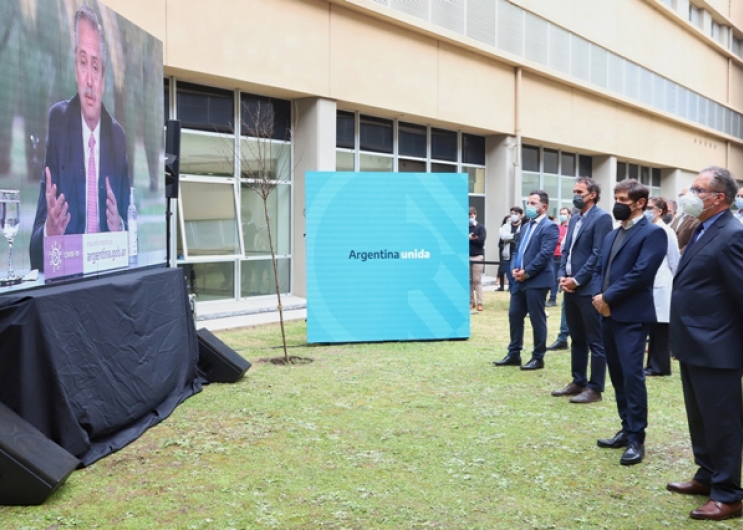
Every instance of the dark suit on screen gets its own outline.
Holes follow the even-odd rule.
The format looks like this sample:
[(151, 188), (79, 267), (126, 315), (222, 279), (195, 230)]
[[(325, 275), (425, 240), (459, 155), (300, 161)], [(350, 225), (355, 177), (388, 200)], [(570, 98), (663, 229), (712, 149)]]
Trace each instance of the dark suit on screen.
[(667, 240), (666, 232), (641, 216), (627, 231), (623, 240), (612, 258), (612, 250), (616, 238), (623, 227), (619, 227), (608, 234), (604, 240), (601, 251), (601, 258), (592, 282), (592, 294), (602, 294), (611, 311), (610, 317), (602, 317), (602, 333), (608, 368), (616, 398), (618, 411), (625, 432), (630, 443), (644, 444), (647, 421), (647, 395), (643, 365), (645, 346), (650, 324), (656, 321), (653, 293), (654, 277), (666, 254)]
[[(46, 142), (45, 167), (49, 168), (53, 182), (57, 187), (57, 196), (63, 193), (71, 216), (64, 235), (84, 233), (86, 228), (86, 184), (87, 162), (84, 155), (81, 108), (78, 94), (69, 100), (57, 103), (49, 110), (48, 133)], [(110, 184), (116, 198), (119, 216), (125, 221), (129, 204), (130, 186), (125, 132), (102, 105), (99, 127), (98, 196), (99, 227), (102, 232), (108, 231), (106, 216), (106, 177), (109, 177)], [(42, 177), (36, 215), (30, 245), (31, 267), (43, 271), (44, 265), (43, 247), (44, 227), (47, 216), (46, 187), (46, 174), (44, 170)]]
[[(508, 357), (519, 358), (523, 346), (524, 320), (528, 312), (533, 330), (534, 351), (531, 358), (541, 360), (546, 352), (547, 328), (545, 307), (547, 294), (554, 283), (553, 255), (559, 235), (559, 227), (545, 215), (539, 222), (532, 221), (522, 228), (515, 254), (510, 261), (515, 265), (522, 246), (526, 244), (521, 265), (528, 277), (524, 282), (514, 281), (511, 290), (511, 297), (509, 311), (510, 335), (511, 341), (508, 348)], [(531, 224), (529, 237), (524, 237), (526, 229)]]
[[(580, 215), (573, 215), (570, 220), (559, 272), (560, 277), (571, 277), (579, 284), (574, 293), (564, 293), (565, 311), (571, 339), (571, 369), (574, 383), (581, 387), (588, 387), (598, 392), (604, 392), (606, 368), (606, 359), (602, 336), (600, 315), (592, 305), (591, 283), (597, 268), (602, 244), (607, 235), (612, 229), (612, 219), (608, 213), (595, 205), (587, 211), (582, 220)], [(588, 380), (587, 372), (589, 347), (591, 352), (591, 376)], [(575, 225), (581, 220), (580, 229), (574, 238)], [(569, 259), (571, 274), (566, 273)]]
[(670, 328), (672, 352), (679, 361), (690, 434), (695, 461), (699, 468), (694, 478), (700, 483), (711, 486), (711, 499), (729, 504), (743, 499), (741, 487), (741, 453), (743, 449), (743, 408), (741, 390), (741, 376), (743, 372), (743, 250), (743, 226), (727, 209), (707, 227), (697, 241), (682, 255), (673, 284)]

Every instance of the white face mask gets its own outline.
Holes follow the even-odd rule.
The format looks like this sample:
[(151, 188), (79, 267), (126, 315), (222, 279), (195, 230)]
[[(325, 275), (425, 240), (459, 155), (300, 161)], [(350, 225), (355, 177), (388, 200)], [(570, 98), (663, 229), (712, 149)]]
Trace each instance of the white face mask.
[(702, 214), (708, 208), (704, 208), (704, 201), (695, 194), (689, 191), (687, 193), (679, 198), (678, 203), (681, 210), (686, 214), (695, 218)]
[(520, 220), (520, 216), (517, 214), (512, 214), (511, 217), (511, 222), (514, 223), (518, 222)]

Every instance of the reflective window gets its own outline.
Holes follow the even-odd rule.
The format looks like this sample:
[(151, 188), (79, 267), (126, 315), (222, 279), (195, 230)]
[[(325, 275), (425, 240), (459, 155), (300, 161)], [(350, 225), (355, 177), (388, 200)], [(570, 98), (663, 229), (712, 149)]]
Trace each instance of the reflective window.
[(363, 151), (370, 151), (384, 153), (393, 153), (393, 140), (392, 121), (385, 119), (361, 115), (360, 118), (360, 149)]
[(393, 163), (394, 161), (392, 157), (377, 155), (373, 155), (361, 153), (359, 158), (360, 168), (359, 170), (363, 172), (389, 172), (393, 171)]
[(561, 175), (570, 176), (575, 176), (576, 167), (575, 164), (575, 154), (562, 152), (560, 157), (561, 163), (560, 171)]
[(457, 161), (457, 132), (440, 129), (433, 128), (431, 130), (431, 158), (440, 160)]
[(291, 186), (284, 184), (277, 184), (268, 197), (268, 206), (269, 224), (267, 224), (263, 200), (254, 190), (254, 185), (242, 180), (240, 201), (242, 232), (246, 256), (270, 256), (269, 236), (268, 227), (270, 226), (271, 236), (274, 243), (274, 250), (277, 255), (289, 255), (291, 247), (291, 236), (290, 227), (291, 221), (290, 202)]
[(522, 145), (522, 167), (523, 171), (540, 171), (540, 148), (535, 146)]
[(341, 111), (337, 111), (336, 126), (336, 147), (354, 149), (355, 147), (355, 125), (354, 123), (355, 117), (354, 113)]
[(485, 138), (481, 136), (477, 136), (468, 134), (462, 134), (462, 162), (465, 163), (481, 165), (485, 165)]
[(291, 104), (288, 100), (275, 99), (251, 94), (241, 93), (241, 135), (262, 138), (270, 138), (278, 140), (289, 140), (291, 128)]
[(287, 181), (291, 179), (291, 171), (290, 160), (291, 148), (289, 143), (275, 141), (263, 139), (242, 138), (240, 144), (240, 173), (242, 178), (256, 179), (266, 177), (271, 180)]
[(201, 182), (182, 179), (180, 185), (180, 196), (179, 251), (186, 259), (201, 256), (233, 256), (242, 254), (238, 233), (234, 187), (232, 182)]
[(559, 160), (558, 151), (549, 149), (543, 149), (543, 172), (551, 174), (558, 174), (558, 170)]
[(183, 128), (199, 129), (209, 131), (230, 132), (234, 131), (233, 121), (234, 117), (233, 92), (229, 91), (182, 82), (177, 82), (177, 94), (178, 116)]
[(423, 158), (427, 158), (427, 139), (426, 126), (400, 122), (398, 125), (398, 133), (399, 155)]
[[(263, 259), (261, 260), (244, 260), (240, 262), (241, 284), (241, 291), (240, 295), (244, 297), (266, 295), (275, 295), (276, 291), (275, 275), (271, 259)], [(281, 293), (288, 293), (290, 290), (290, 281), (291, 259), (277, 259), (277, 266), (279, 281), (279, 288)]]
[(343, 171), (351, 172), (354, 171), (354, 152), (338, 151), (336, 153), (336, 171), (342, 172)]
[(426, 161), (410, 160), (400, 159), (398, 163), (398, 172), (413, 172), (426, 173)]
[(181, 130), (181, 149), (180, 174), (219, 176), (234, 176), (234, 136), (186, 130)]

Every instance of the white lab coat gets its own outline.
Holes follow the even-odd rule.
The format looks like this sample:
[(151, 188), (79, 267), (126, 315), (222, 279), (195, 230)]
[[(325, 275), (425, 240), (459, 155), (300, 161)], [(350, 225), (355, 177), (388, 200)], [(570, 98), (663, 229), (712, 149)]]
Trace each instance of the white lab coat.
[(668, 238), (668, 247), (664, 259), (655, 276), (653, 294), (657, 320), (660, 323), (670, 323), (670, 309), (673, 279), (677, 269), (680, 256), (678, 246), (678, 240), (674, 231), (665, 223), (661, 221), (655, 224), (665, 230)]

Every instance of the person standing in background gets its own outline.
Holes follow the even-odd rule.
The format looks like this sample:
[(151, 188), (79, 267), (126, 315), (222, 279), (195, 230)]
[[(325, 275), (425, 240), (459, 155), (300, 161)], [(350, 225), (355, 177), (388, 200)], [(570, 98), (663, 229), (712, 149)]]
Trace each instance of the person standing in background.
[(666, 203), (661, 197), (650, 198), (644, 214), (648, 220), (665, 231), (668, 238), (667, 252), (656, 274), (653, 286), (653, 296), (656, 313), (657, 322), (652, 324), (649, 333), (648, 356), (645, 371), (646, 376), (666, 376), (671, 375), (671, 359), (669, 339), (670, 306), (673, 278), (680, 258), (676, 234), (663, 220), (668, 211)]
[(483, 311), (483, 301), (482, 278), (484, 267), (484, 263), (476, 263), (484, 261), (484, 248), (486, 237), (486, 228), (476, 220), (477, 212), (474, 207), (469, 207), (469, 246), (470, 268), (470, 309), (477, 308), (477, 311)]
[[(498, 243), (499, 251), (499, 263), (497, 275), (498, 287), (496, 290), (500, 291), (504, 291), (506, 280), (506, 271), (510, 263), (510, 248), (506, 251), (506, 245), (503, 240), (499, 237)], [(506, 215), (501, 224), (502, 227), (510, 223), (510, 215)], [(509, 251), (509, 255), (505, 253)]]
[(504, 242), (503, 255), (503, 262), (509, 286), (509, 291), (513, 291), (514, 281), (511, 270), (511, 263), (515, 255), (517, 243), (522, 226), (523, 209), (517, 206), (510, 208), (510, 222), (502, 226), (499, 233), (500, 239)]
[[(680, 210), (670, 225), (677, 235), (679, 250), (682, 254), (689, 241), (695, 228), (699, 221), (693, 217)], [(679, 195), (679, 198), (687, 194), (688, 190), (684, 187)]]
[(734, 204), (737, 211), (734, 215), (737, 219), (743, 223), (743, 188), (740, 188), (737, 193)]
[(550, 293), (549, 299), (546, 305), (549, 307), (557, 306), (556, 299), (559, 287), (559, 276), (558, 276), (561, 258), (562, 254), (561, 251), (562, 244), (568, 229), (568, 223), (571, 215), (569, 208), (561, 208), (559, 212), (558, 225), (559, 232), (558, 241), (553, 257), (553, 264), (555, 271), (555, 281)]

